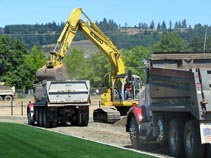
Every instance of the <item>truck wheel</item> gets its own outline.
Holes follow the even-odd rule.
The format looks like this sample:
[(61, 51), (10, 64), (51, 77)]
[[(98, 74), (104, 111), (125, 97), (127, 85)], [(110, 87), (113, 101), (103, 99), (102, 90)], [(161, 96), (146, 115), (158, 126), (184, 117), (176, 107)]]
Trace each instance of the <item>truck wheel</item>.
[(132, 146), (134, 147), (132, 148), (139, 149), (141, 147), (141, 143), (139, 141), (139, 132), (137, 123), (135, 117), (131, 117), (129, 128), (130, 137)]
[(48, 118), (47, 113), (48, 113), (46, 109), (44, 110), (43, 111), (43, 125), (45, 128), (49, 128), (51, 126), (51, 122), (47, 120), (49, 119)]
[(89, 119), (89, 115), (90, 114), (87, 113), (83, 114), (83, 120), (82, 118), (83, 122), (82, 126), (88, 126)]
[(75, 124), (74, 122), (73, 125), (84, 126), (88, 126), (89, 118), (89, 110), (84, 111), (86, 110), (82, 111), (79, 109), (78, 109), (76, 117), (77, 117), (76, 120)]
[(183, 157), (184, 155), (184, 144), (183, 139), (184, 125), (182, 121), (178, 119), (175, 119), (171, 121), (169, 127), (169, 147), (171, 152), (174, 157)]
[(12, 97), (8, 95), (4, 97), (4, 100), (7, 101), (12, 101)]
[(38, 116), (38, 125), (41, 127), (43, 127), (43, 110), (41, 109), (39, 109)]
[(205, 145), (202, 145), (201, 142), (200, 133), (199, 128), (200, 130), (198, 122), (193, 120), (189, 120), (191, 121), (187, 121), (186, 125), (185, 123), (184, 136), (184, 140), (185, 150), (187, 157), (196, 158), (204, 157), (205, 153)]
[(161, 116), (158, 120), (157, 124), (158, 132), (157, 143), (158, 141), (160, 145), (166, 145), (167, 143), (167, 129), (166, 131), (167, 127), (166, 129), (166, 123), (164, 123), (164, 120)]

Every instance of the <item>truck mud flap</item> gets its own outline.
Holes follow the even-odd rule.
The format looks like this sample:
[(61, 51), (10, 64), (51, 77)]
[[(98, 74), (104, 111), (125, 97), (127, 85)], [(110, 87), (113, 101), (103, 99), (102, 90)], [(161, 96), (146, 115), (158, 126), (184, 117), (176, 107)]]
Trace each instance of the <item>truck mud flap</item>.
[(211, 144), (211, 123), (206, 123), (200, 122), (200, 131), (201, 135), (200, 133), (201, 137), (201, 144), (206, 144), (207, 143)]

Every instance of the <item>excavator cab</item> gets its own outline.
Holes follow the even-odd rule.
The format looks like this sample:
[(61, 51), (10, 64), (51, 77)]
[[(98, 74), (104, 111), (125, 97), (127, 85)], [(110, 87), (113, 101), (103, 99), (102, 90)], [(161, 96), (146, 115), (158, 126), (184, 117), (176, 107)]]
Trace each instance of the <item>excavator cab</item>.
[[(128, 73), (128, 75), (123, 74), (121, 75), (113, 76), (109, 79), (107, 75), (106, 77), (107, 85), (110, 85), (110, 89), (109, 86), (106, 91), (101, 95), (101, 104), (102, 106), (95, 110), (94, 110), (93, 114), (93, 118), (95, 122), (114, 123), (119, 120), (120, 120), (120, 117), (126, 115), (127, 112), (134, 102), (138, 105), (138, 95), (141, 89), (141, 80), (139, 76)], [(108, 84), (110, 79), (112, 84)], [(128, 85), (128, 90), (127, 88)]]
[(122, 101), (122, 102), (130, 100), (138, 100), (138, 94), (141, 88), (141, 81), (140, 77), (136, 75), (132, 75), (132, 77), (125, 76), (120, 78), (116, 78), (113, 85), (114, 89), (112, 90), (116, 93), (113, 93), (112, 99), (113, 101), (118, 100)]

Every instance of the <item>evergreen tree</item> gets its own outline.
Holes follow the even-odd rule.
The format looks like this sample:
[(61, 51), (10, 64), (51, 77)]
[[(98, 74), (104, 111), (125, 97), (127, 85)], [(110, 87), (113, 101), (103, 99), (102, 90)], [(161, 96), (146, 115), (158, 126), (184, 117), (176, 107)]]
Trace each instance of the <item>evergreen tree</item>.
[(188, 28), (187, 27), (186, 19), (183, 20), (181, 25), (183, 25), (180, 27), (184, 28)]
[(149, 28), (152, 29), (156, 28), (155, 27), (155, 25), (153, 19), (150, 23), (150, 24)]
[(157, 29), (160, 30), (161, 28), (161, 26), (159, 22), (157, 25)]
[(170, 31), (174, 28), (172, 28), (172, 23), (170, 19), (169, 24), (169, 29)]
[(165, 21), (163, 21), (161, 25), (161, 29), (164, 30), (166, 30), (167, 29)]
[(177, 21), (176, 20), (174, 27), (174, 29), (178, 29), (179, 27), (179, 25)]

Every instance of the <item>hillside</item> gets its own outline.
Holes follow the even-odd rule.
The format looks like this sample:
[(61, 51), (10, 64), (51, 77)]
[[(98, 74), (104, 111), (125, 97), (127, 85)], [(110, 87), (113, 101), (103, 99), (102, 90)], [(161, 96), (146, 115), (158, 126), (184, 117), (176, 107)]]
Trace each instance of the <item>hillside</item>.
[[(78, 41), (73, 41), (69, 49), (71, 51), (75, 46), (78, 49), (83, 51), (85, 55), (89, 56), (90, 55), (100, 51), (90, 40), (82, 40)], [(49, 52), (49, 51), (54, 49), (55, 45), (56, 44), (48, 44), (50, 45), (45, 45), (41, 46), (44, 51), (45, 49), (45, 52)]]
[[(130, 27), (117, 25), (113, 20), (108, 20), (104, 18), (103, 21), (97, 22), (96, 21), (96, 25), (109, 37), (110, 37), (114, 44), (119, 48), (131, 49), (136, 46), (140, 46), (141, 45), (146, 47), (154, 44), (159, 41), (162, 35), (171, 32), (176, 32), (183, 38), (187, 41), (187, 43), (191, 45), (195, 39), (200, 40), (204, 39), (205, 33), (207, 29), (207, 37), (211, 36), (211, 26), (202, 26), (201, 24), (197, 24), (193, 26), (188, 26), (185, 19), (181, 22), (176, 22), (173, 26), (173, 24), (167, 27), (165, 21), (158, 23), (156, 27), (153, 21), (149, 25), (145, 23), (140, 22), (138, 26)], [(50, 51), (47, 48), (53, 44), (55, 44), (65, 24), (66, 23), (57, 24), (54, 22), (50, 23), (30, 25), (7, 25), (3, 28), (0, 28), (0, 35), (5, 34), (9, 35), (13, 39), (22, 40), (29, 50), (35, 45), (41, 48), (45, 48), (45, 51)], [(78, 31), (75, 36), (74, 41), (88, 40), (87, 39), (82, 32)], [(83, 41), (78, 43), (82, 47), (87, 51), (92, 51), (94, 47), (89, 48), (86, 47)], [(73, 46), (75, 45), (73, 42)]]

